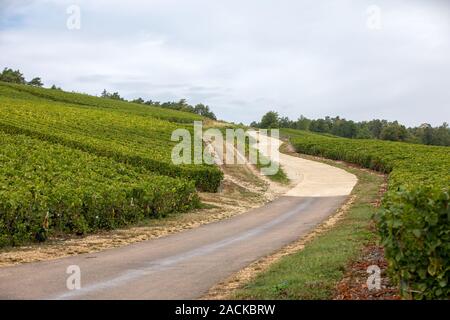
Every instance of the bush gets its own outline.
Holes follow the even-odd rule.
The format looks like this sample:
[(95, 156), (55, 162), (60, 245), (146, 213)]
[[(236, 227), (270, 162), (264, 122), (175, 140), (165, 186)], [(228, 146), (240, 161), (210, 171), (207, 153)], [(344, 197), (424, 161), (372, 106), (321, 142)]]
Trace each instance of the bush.
[(443, 191), (439, 188), (425, 187), (420, 187), (410, 190), (402, 188), (395, 192), (391, 192), (386, 196), (383, 207), (377, 218), (379, 228), (385, 249), (385, 253), (394, 279), (399, 282), (402, 295), (408, 297), (432, 299), (439, 298), (444, 299), (450, 297), (450, 287), (448, 283), (450, 275), (450, 216), (448, 191)]

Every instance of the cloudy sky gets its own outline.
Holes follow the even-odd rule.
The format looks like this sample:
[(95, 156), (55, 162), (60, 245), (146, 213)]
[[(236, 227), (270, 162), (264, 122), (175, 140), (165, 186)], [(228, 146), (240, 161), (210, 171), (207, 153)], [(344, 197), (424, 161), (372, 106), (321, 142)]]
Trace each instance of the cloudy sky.
[[(302, 114), (308, 117), (339, 116), (356, 120), (379, 118), (398, 120), (408, 125), (417, 125), (426, 122), (437, 125), (450, 120), (450, 0), (280, 0), (153, 0), (149, 1), (75, 0), (26, 0), (20, 1), (0, 0), (0, 68), (9, 67), (22, 70), (27, 79), (39, 75), (46, 85), (56, 84), (64, 89), (98, 94), (105, 88), (109, 91), (117, 91), (127, 98), (140, 97), (164, 101), (185, 98), (192, 104), (202, 102), (211, 106), (220, 119), (248, 123), (272, 109), (293, 119)], [(73, 5), (80, 10), (79, 30)]]

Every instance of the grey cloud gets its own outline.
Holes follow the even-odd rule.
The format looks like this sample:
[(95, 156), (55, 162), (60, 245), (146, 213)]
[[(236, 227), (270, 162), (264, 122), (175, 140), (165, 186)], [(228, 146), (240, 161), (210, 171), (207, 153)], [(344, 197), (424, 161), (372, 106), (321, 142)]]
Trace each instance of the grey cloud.
[[(428, 122), (435, 124), (450, 120), (448, 84), (450, 80), (450, 2), (435, 0), (426, 1), (412, 0), (395, 1), (383, 0), (302, 1), (238, 0), (222, 1), (194, 0), (185, 1), (165, 0), (140, 1), (78, 0), (82, 13), (82, 30), (70, 33), (65, 27), (65, 7), (74, 1), (36, 0), (23, 3), (15, 2), (3, 8), (2, 18), (15, 23), (0, 24), (0, 48), (4, 65), (22, 69), (26, 75), (38, 75), (67, 89), (97, 94), (104, 88), (131, 97), (141, 96), (156, 100), (174, 100), (185, 97), (192, 103), (203, 102), (212, 106), (218, 116), (231, 121), (248, 123), (272, 108), (294, 119), (301, 114), (311, 117), (339, 115), (358, 120), (377, 118), (397, 119), (410, 125)], [(366, 8), (374, 3), (381, 8), (382, 29), (377, 31), (366, 28)]]

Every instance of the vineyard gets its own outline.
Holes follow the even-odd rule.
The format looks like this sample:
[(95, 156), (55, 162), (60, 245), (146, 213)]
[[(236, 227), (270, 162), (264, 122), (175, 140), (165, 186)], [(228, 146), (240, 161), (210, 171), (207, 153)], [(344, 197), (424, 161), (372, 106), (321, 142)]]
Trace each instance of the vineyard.
[[(113, 110), (105, 110), (92, 107), (88, 108), (73, 104), (50, 101), (32, 100), (2, 96), (0, 106), (0, 130), (12, 134), (25, 134), (37, 138), (75, 148), (101, 156), (109, 157), (118, 161), (144, 167), (160, 174), (175, 177), (181, 176), (194, 181), (199, 189), (207, 191), (215, 191), (219, 185), (222, 178), (222, 173), (217, 167), (205, 165), (192, 165), (174, 166), (171, 161), (171, 151), (176, 142), (170, 141), (171, 133), (178, 128), (192, 129), (188, 124), (182, 125), (146, 116), (127, 114)], [(169, 109), (169, 113), (175, 112)], [(142, 107), (148, 109), (152, 107)], [(100, 98), (93, 99), (104, 100)]]
[(172, 165), (171, 152), (176, 142), (170, 141), (172, 131), (179, 128), (192, 130), (192, 126), (184, 122), (198, 120), (199, 116), (172, 110), (136, 105), (130, 103), (53, 90), (0, 83), (0, 171), (0, 245), (14, 245), (34, 239), (43, 240), (52, 232), (83, 233), (126, 225), (146, 217), (157, 217), (173, 211), (181, 211), (194, 207), (199, 203), (195, 190), (216, 191), (224, 175), (217, 167), (210, 165)]
[(186, 180), (157, 175), (143, 169), (116, 162), (110, 159), (20, 135), (11, 135), (0, 133), (0, 174), (3, 178), (0, 183), (0, 245), (11, 244), (19, 244), (24, 240), (30, 240), (37, 235), (41, 240), (45, 239), (47, 230), (55, 230), (82, 234), (93, 230), (113, 228), (137, 221), (145, 217), (160, 216), (173, 211), (182, 211), (195, 206), (196, 194), (193, 183)]
[(383, 141), (339, 138), (290, 129), (281, 131), (290, 141), (298, 152), (357, 164), (361, 166), (389, 174), (388, 191), (384, 198), (381, 210), (375, 217), (392, 275), (399, 282), (404, 297), (427, 298), (444, 298), (450, 296), (450, 286), (448, 282), (450, 275), (450, 212), (449, 203), (450, 169), (450, 153), (448, 147), (438, 147)]
[(98, 110), (113, 110), (121, 113), (137, 115), (159, 119), (179, 123), (191, 123), (197, 120), (201, 121), (204, 118), (195, 114), (158, 107), (142, 105), (124, 101), (109, 99), (102, 99), (90, 95), (63, 91), (54, 89), (49, 89), (4, 82), (0, 82), (0, 96), (11, 96), (17, 98), (23, 98), (29, 100), (55, 101), (88, 107), (94, 107)]
[[(34, 240), (43, 241), (51, 235), (60, 233), (83, 234), (102, 229), (112, 229), (152, 217), (160, 217), (172, 212), (181, 212), (199, 206), (197, 190), (217, 191), (224, 174), (214, 165), (173, 165), (170, 153), (177, 142), (170, 141), (173, 130), (183, 128), (193, 132), (192, 122), (203, 118), (195, 114), (80, 94), (0, 82), (0, 246), (23, 244)], [(389, 178), (388, 192), (384, 196), (382, 207), (375, 217), (393, 277), (399, 283), (404, 297), (427, 298), (444, 298), (450, 296), (450, 211), (449, 207), (450, 155), (448, 147), (439, 147), (373, 140), (349, 139), (284, 128), (282, 132), (299, 152), (352, 163), (388, 174)]]

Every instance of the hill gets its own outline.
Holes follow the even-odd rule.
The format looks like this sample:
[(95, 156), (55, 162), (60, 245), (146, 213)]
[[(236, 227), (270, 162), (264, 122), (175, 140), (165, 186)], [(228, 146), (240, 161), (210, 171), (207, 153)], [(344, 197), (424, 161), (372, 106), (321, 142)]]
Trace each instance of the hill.
[(195, 188), (207, 191), (216, 191), (223, 175), (219, 168), (209, 165), (172, 165), (171, 152), (176, 142), (171, 141), (171, 133), (178, 128), (192, 129), (191, 121), (204, 119), (198, 115), (167, 109), (61, 91), (0, 82), (0, 127), (2, 148), (0, 155), (2, 174), (1, 204), (5, 213), (0, 221), (1, 244), (15, 244), (34, 238), (45, 238), (42, 233), (63, 231), (83, 233), (100, 228), (110, 228), (129, 223), (146, 216), (159, 216), (169, 212), (193, 207), (198, 203)]

